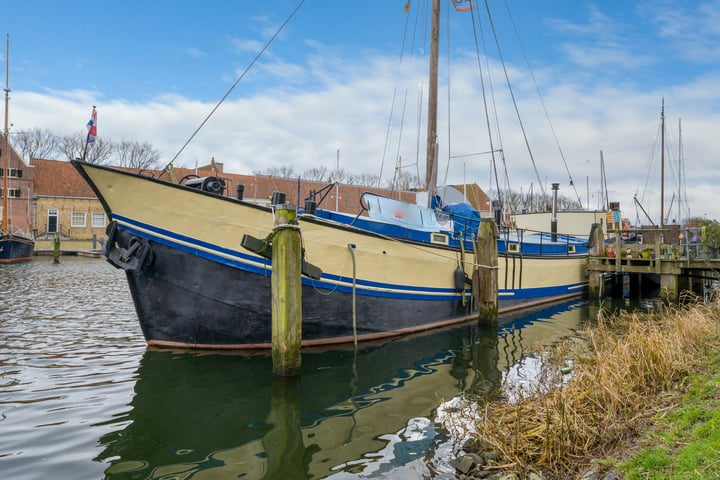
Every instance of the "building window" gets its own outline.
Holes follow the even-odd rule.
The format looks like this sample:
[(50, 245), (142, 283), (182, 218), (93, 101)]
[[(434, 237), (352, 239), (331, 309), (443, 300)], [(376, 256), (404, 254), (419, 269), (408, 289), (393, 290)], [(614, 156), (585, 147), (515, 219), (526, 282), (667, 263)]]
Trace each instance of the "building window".
[(77, 212), (73, 211), (71, 214), (71, 227), (85, 227), (86, 225), (86, 212)]
[[(9, 188), (8, 191), (8, 197), (11, 197), (20, 198), (20, 189), (14, 188)], [(3, 191), (1, 187), (0, 190), (0, 199), (3, 195)]]
[(91, 226), (94, 228), (104, 228), (106, 225), (106, 216), (104, 212), (94, 212), (92, 213), (91, 222)]
[[(8, 178), (22, 178), (22, 173), (23, 173), (21, 169), (13, 168), (8, 168)], [(3, 176), (4, 171), (1, 167), (0, 170), (0, 177)]]

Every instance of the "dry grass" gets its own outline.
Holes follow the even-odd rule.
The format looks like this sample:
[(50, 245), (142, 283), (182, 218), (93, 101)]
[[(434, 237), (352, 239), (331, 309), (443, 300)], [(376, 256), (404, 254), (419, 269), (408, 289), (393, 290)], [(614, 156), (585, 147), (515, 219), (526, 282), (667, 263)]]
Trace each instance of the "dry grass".
[[(518, 472), (543, 471), (556, 475), (569, 473), (616, 448), (626, 439), (635, 435), (639, 421), (651, 413), (663, 392), (681, 388), (696, 360), (703, 357), (704, 350), (718, 343), (720, 336), (720, 303), (708, 305), (695, 305), (689, 308), (667, 307), (654, 314), (624, 313), (615, 316), (599, 315), (597, 326), (586, 331), (587, 344), (583, 346), (565, 344), (539, 352), (544, 361), (538, 381), (532, 386), (510, 392), (505, 397), (512, 400), (488, 403), (475, 426), (474, 443), (479, 450), (500, 452), (504, 462)], [(573, 366), (572, 374), (564, 376), (560, 371), (571, 359)]]

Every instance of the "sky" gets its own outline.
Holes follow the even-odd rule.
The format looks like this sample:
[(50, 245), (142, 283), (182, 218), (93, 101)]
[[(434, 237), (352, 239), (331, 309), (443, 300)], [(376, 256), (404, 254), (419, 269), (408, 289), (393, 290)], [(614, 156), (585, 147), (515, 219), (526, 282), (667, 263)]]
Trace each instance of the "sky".
[[(272, 2), (249, 0), (78, 2), (36, 1), (5, 4), (2, 23), (9, 38), (10, 133), (39, 128), (63, 135), (83, 131), (94, 104), (98, 110), (98, 136), (115, 141), (149, 142), (161, 155), (161, 163), (189, 167), (215, 160), (224, 164), (225, 172), (247, 174), (286, 166), (298, 175), (313, 168), (342, 169), (355, 174), (379, 175), (388, 183), (398, 169), (424, 178), (429, 23), (427, 17), (430, 0), (404, 0), (276, 0)], [(560, 183), (560, 194), (581, 201), (585, 207), (601, 208), (605, 196), (620, 203), (624, 215), (634, 223), (660, 222), (661, 170), (664, 163), (665, 223), (691, 216), (720, 220), (720, 142), (720, 0), (488, 0), (463, 13), (442, 2), (438, 128), (440, 184), (475, 183), (487, 191), (506, 186), (525, 195), (549, 192), (551, 183)], [(661, 111), (664, 102), (665, 154), (660, 154)]]

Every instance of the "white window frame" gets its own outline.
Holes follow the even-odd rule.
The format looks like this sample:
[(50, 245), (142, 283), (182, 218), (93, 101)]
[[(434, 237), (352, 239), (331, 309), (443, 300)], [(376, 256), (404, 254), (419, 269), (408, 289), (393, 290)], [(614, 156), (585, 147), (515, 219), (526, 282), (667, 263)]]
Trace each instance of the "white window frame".
[(105, 212), (92, 212), (91, 217), (91, 228), (102, 228), (106, 227), (106, 216)]
[(82, 228), (86, 227), (87, 221), (87, 216), (86, 212), (71, 211), (71, 222), (70, 226), (74, 228)]
[[(7, 171), (7, 177), (10, 178), (22, 178), (22, 170), (18, 168), (8, 168)], [(4, 171), (4, 169), (0, 167), (0, 175), (2, 175)]]

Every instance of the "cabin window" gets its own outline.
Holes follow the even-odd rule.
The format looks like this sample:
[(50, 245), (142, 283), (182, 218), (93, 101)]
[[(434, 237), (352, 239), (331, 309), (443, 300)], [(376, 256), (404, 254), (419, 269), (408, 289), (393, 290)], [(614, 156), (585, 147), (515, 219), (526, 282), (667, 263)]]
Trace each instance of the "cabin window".
[(104, 228), (106, 225), (106, 216), (104, 212), (93, 212), (91, 218), (91, 226), (94, 228)]
[(444, 234), (436, 233), (431, 233), (431, 243), (447, 245), (448, 243), (448, 236)]
[(521, 252), (520, 251), (520, 245), (517, 243), (508, 243), (508, 252), (515, 253)]
[(86, 212), (79, 212), (73, 211), (71, 214), (71, 227), (85, 227), (86, 225)]
[(576, 249), (575, 245), (569, 245), (568, 248), (568, 253), (572, 254), (576, 253)]

